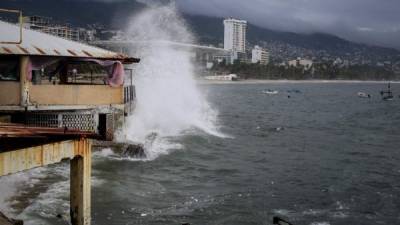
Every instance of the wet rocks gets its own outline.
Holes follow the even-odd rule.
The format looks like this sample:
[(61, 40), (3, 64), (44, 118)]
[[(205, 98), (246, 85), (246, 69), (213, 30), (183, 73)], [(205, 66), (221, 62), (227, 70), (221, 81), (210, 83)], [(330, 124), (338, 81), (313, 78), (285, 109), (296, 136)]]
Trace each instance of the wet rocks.
[(127, 144), (123, 150), (121, 155), (125, 157), (138, 158), (146, 158), (145, 149), (144, 151), (144, 146), (140, 144)]
[(136, 158), (141, 159), (146, 157), (145, 149), (143, 144), (131, 142), (125, 143), (105, 142), (100, 142), (98, 141), (94, 143), (94, 147), (95, 151), (99, 151), (105, 148), (111, 148), (115, 154), (117, 154), (123, 157)]
[(24, 224), (22, 220), (19, 220), (11, 219), (7, 217), (2, 213), (0, 211), (0, 225), (22, 225)]

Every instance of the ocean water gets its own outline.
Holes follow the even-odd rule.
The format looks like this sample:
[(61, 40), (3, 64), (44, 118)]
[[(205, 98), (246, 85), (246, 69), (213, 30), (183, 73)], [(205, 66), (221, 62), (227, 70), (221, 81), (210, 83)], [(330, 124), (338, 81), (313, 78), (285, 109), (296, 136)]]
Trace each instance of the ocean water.
[[(378, 92), (386, 88), (386, 83), (312, 83), (246, 84), (240, 83), (199, 85), (194, 78), (196, 74), (191, 52), (174, 47), (171, 42), (196, 43), (195, 39), (173, 4), (163, 6), (154, 6), (131, 18), (126, 29), (129, 39), (136, 44), (130, 50), (130, 55), (141, 58), (141, 63), (134, 67), (135, 80), (138, 102), (134, 116), (128, 119), (127, 127), (116, 135), (119, 141), (133, 141), (143, 143), (146, 148), (147, 159), (124, 158), (110, 149), (101, 149), (93, 153), (92, 178), (92, 225), (178, 225), (184, 223), (195, 225), (272, 225), (272, 216), (279, 216), (297, 225), (400, 224), (400, 97), (390, 102), (383, 102)], [(69, 164), (66, 162), (0, 178), (0, 212), (25, 220), (26, 225), (67, 225), (69, 217)], [(359, 90), (372, 94), (372, 99), (363, 99), (356, 97)], [(271, 96), (262, 93), (267, 89), (279, 90), (279, 94)], [(400, 95), (400, 84), (392, 84), (394, 93)]]
[[(194, 128), (175, 136), (168, 137), (169, 149), (151, 160), (138, 160), (120, 157), (110, 149), (103, 149), (93, 155), (92, 224), (99, 225), (140, 224), (153, 225), (180, 224), (187, 222), (193, 225), (249, 225), (272, 224), (272, 216), (279, 216), (297, 225), (400, 224), (400, 97), (388, 103), (381, 100), (379, 91), (386, 88), (385, 84), (358, 83), (354, 84), (321, 83), (299, 84), (290, 83), (274, 84), (211, 84), (198, 86), (200, 91), (207, 94), (210, 106), (218, 112), (216, 127), (224, 136), (211, 135), (199, 128)], [(28, 224), (67, 224), (66, 220), (55, 218), (58, 213), (68, 218), (68, 163), (3, 178), (0, 183), (1, 193), (9, 193), (2, 207), (21, 218), (25, 218)], [(373, 95), (371, 99), (361, 99), (356, 96), (357, 91), (364, 91)], [(261, 93), (266, 89), (279, 90), (279, 95), (271, 96)], [(393, 84), (393, 91), (400, 95), (400, 84)], [(287, 90), (299, 90), (301, 93), (291, 93), (289, 99)], [(16, 193), (10, 193), (10, 185)]]

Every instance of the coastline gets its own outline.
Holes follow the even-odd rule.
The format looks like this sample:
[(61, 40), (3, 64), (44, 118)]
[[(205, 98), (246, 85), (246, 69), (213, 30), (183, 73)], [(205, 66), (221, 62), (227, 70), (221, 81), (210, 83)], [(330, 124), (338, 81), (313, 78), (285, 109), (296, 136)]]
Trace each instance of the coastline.
[(342, 84), (351, 83), (358, 83), (385, 84), (389, 82), (392, 83), (396, 84), (400, 83), (400, 81), (387, 81), (365, 80), (263, 80), (251, 79), (247, 80), (231, 81), (208, 80), (207, 80), (199, 79), (197, 80), (198, 84), (271, 84), (300, 83), (306, 83), (313, 84), (311, 83), (319, 84), (324, 83), (328, 84), (335, 83), (344, 83)]

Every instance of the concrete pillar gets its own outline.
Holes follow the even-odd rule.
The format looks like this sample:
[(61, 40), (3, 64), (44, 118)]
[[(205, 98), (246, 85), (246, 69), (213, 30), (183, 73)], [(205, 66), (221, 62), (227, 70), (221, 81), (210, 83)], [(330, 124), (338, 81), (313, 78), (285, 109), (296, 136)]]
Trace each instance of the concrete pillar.
[(21, 56), (20, 59), (20, 83), (21, 87), (20, 91), (21, 95), (21, 106), (24, 107), (28, 106), (29, 104), (29, 87), (30, 83), (27, 79), (28, 75), (28, 66), (29, 60), (30, 60), (28, 56)]
[(79, 146), (75, 146), (75, 151), (78, 151), (78, 154), (71, 160), (70, 165), (71, 170), (70, 175), (70, 207), (71, 225), (90, 225), (91, 223), (91, 181), (91, 144), (89, 140), (83, 139), (76, 144)]

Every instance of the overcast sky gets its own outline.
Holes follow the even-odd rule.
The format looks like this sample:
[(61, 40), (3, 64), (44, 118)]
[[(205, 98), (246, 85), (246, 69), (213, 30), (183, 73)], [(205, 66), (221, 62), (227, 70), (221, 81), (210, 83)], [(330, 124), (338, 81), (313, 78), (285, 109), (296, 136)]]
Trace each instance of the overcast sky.
[(285, 31), (304, 32), (324, 32), (331, 33), (350, 40), (368, 43), (376, 45), (394, 47), (400, 49), (400, 0), (176, 0), (179, 8), (187, 13), (222, 17), (234, 17), (247, 20), (252, 23), (263, 27)]

